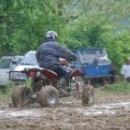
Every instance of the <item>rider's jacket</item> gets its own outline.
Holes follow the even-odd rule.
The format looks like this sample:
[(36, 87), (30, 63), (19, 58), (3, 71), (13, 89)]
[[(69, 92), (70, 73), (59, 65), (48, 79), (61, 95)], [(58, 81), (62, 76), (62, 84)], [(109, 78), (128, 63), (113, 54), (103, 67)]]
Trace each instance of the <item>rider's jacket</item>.
[(37, 50), (36, 54), (36, 58), (38, 62), (40, 67), (46, 68), (48, 69), (55, 70), (59, 65), (59, 59), (60, 57), (69, 60), (67, 61), (71, 61), (76, 60), (76, 57), (73, 52), (66, 48), (60, 44), (56, 42), (49, 40), (47, 40), (43, 42)]

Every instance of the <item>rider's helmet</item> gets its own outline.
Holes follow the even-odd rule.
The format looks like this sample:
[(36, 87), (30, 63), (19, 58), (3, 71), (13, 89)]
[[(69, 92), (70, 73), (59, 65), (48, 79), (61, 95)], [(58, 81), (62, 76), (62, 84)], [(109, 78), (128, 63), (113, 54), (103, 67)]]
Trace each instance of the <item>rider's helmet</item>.
[(56, 32), (54, 31), (48, 31), (46, 34), (45, 38), (48, 39), (55, 41), (56, 41), (56, 40), (58, 37)]

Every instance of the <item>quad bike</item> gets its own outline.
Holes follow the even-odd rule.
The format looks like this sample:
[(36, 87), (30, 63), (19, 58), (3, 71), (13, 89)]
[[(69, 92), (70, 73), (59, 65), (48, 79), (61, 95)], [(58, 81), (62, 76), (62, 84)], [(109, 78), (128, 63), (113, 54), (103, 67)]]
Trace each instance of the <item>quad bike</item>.
[[(20, 107), (31, 103), (38, 102), (41, 106), (42, 107), (54, 107), (58, 105), (59, 103), (59, 97), (65, 96), (61, 90), (58, 86), (60, 86), (60, 84), (64, 85), (63, 88), (65, 88), (66, 92), (67, 92), (66, 96), (73, 94), (79, 93), (81, 88), (84, 84), (83, 75), (78, 69), (71, 69), (73, 68), (69, 67), (69, 75), (67, 81), (66, 81), (63, 83), (62, 77), (58, 77), (58, 75), (54, 72), (51, 70), (43, 68), (37, 68), (25, 69), (20, 73), (25, 73), (28, 78), (31, 78), (31, 86), (30, 88), (23, 85), (19, 85), (15, 87), (12, 93), (12, 99), (13, 105), (14, 107), (19, 106), (21, 106)], [(64, 65), (64, 63), (60, 63), (63, 65)], [(65, 87), (68, 86), (70, 87)]]

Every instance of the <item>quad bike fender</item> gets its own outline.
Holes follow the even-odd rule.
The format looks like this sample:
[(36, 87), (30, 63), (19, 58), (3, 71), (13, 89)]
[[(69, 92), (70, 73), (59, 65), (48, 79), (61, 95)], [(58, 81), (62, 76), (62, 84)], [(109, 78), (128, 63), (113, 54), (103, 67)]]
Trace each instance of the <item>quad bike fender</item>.
[(43, 68), (42, 71), (42, 73), (46, 75), (51, 81), (53, 86), (55, 86), (56, 85), (58, 80), (58, 76), (54, 71), (47, 69)]

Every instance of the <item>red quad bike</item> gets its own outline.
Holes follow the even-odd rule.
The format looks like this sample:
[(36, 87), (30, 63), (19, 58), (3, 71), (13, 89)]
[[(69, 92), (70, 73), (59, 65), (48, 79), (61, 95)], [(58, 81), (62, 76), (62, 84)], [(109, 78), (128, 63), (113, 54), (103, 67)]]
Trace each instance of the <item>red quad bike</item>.
[[(59, 97), (64, 96), (64, 95), (58, 87), (60, 83), (61, 81), (62, 83), (62, 77), (58, 77), (58, 75), (54, 72), (48, 69), (42, 68), (43, 69), (37, 68), (33, 68), (31, 69), (26, 69), (21, 73), (25, 73), (28, 78), (32, 77), (31, 78), (31, 87), (26, 87), (23, 85), (19, 85), (15, 87), (12, 93), (12, 100), (14, 107), (19, 106), (23, 106), (27, 104), (29, 105), (31, 103), (38, 102), (41, 106), (42, 107), (54, 107), (58, 105), (59, 103)], [(70, 66), (69, 69), (67, 68), (69, 70), (68, 74), (69, 73), (68, 79), (65, 83), (64, 81), (64, 87), (62, 88), (66, 88), (67, 94), (69, 95), (73, 94), (80, 93), (81, 87), (85, 86), (84, 85), (84, 77), (82, 73), (77, 69), (72, 69)], [(62, 65), (64, 65), (67, 63), (61, 62)], [(67, 67), (69, 66), (64, 66)], [(66, 87), (67, 86), (69, 87)]]

